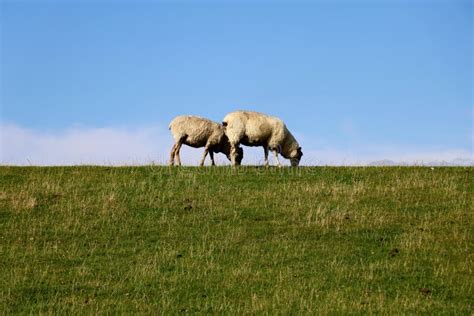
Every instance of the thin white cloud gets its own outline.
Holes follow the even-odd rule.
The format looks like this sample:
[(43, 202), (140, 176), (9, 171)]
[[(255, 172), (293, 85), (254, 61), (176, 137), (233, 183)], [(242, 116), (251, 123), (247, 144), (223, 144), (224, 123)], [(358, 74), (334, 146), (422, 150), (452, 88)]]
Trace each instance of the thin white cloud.
[[(107, 127), (101, 128), (76, 127), (57, 132), (44, 132), (32, 129), (28, 129), (14, 124), (0, 124), (0, 163), (4, 165), (79, 165), (83, 164), (114, 165), (166, 164), (173, 141), (170, 132), (166, 126), (158, 124), (152, 127), (144, 127), (132, 129), (128, 128)], [(301, 142), (304, 154), (302, 161), (302, 165), (367, 165), (376, 162), (376, 164), (423, 164), (474, 165), (474, 157), (472, 151), (460, 149), (441, 149), (395, 146), (366, 146), (342, 149), (320, 144), (312, 146), (303, 140), (308, 139), (301, 135)], [(183, 146), (181, 157), (184, 165), (197, 165), (204, 150)], [(244, 164), (263, 164), (263, 149), (245, 147)], [(217, 154), (216, 159), (218, 164), (223, 165), (230, 163), (223, 154)], [(281, 162), (288, 166), (288, 161), (280, 157)], [(269, 162), (274, 163), (272, 153)], [(205, 163), (209, 164), (209, 157)]]
[[(11, 124), (2, 124), (0, 127), (1, 133), (0, 160), (1, 164), (24, 165), (65, 165), (88, 164), (111, 165), (129, 165), (155, 163), (164, 165), (167, 161), (169, 151), (172, 145), (172, 138), (167, 128), (163, 126), (147, 127), (135, 129), (110, 127), (98, 128), (75, 127), (59, 132), (43, 132), (25, 128)], [(197, 160), (196, 151), (183, 150), (182, 159), (184, 163), (191, 164)]]
[(474, 156), (472, 152), (462, 149), (444, 149), (422, 148), (414, 148), (410, 146), (405, 147), (395, 146), (378, 146), (375, 148), (370, 146), (347, 149), (345, 150), (330, 148), (325, 148), (317, 150), (309, 150), (306, 156), (305, 164), (312, 165), (337, 165), (346, 166), (354, 165), (358, 166), (373, 165), (443, 165), (474, 166)]

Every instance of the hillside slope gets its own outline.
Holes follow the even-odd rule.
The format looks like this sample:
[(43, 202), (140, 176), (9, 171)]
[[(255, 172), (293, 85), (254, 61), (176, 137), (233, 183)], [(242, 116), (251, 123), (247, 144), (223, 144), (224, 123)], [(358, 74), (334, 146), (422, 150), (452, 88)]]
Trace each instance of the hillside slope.
[(91, 313), (95, 312), (188, 313), (222, 312), (231, 313), (279, 312), (284, 313), (370, 312), (395, 313), (473, 313), (474, 226), (473, 219), (474, 168), (376, 167), (357, 168), (341, 167), (313, 167), (274, 169), (244, 167), (234, 171), (229, 168), (105, 167), (77, 167), (0, 167), (0, 313), (15, 312)]

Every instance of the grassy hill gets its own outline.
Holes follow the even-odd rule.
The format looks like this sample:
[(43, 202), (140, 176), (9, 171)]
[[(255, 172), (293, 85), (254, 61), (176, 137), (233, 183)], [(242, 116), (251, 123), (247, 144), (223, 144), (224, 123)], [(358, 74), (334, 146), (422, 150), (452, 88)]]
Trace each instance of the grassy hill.
[(181, 313), (330, 313), (447, 313), (472, 314), (474, 310), (474, 251), (473, 197), (474, 189), (474, 168), (380, 167), (355, 168), (343, 167), (313, 167), (274, 169), (244, 167), (234, 171), (227, 167), (208, 168), (128, 167), (84, 167), (0, 167), (0, 312), (45, 312), (62, 313), (131, 312), (172, 314)]

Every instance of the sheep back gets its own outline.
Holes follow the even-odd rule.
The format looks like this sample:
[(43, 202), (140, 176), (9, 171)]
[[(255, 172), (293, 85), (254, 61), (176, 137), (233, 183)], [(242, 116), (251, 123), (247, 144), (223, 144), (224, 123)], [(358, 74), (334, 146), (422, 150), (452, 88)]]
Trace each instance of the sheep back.
[(227, 114), (223, 121), (226, 129), (226, 134), (232, 144), (241, 143), (248, 146), (275, 145), (281, 144), (284, 140), (287, 134), (289, 133), (284, 123), (281, 119), (261, 113), (249, 111), (238, 111)]
[(206, 146), (215, 146), (221, 143), (225, 135), (223, 126), (208, 119), (196, 116), (179, 116), (171, 121), (169, 128), (175, 141), (177, 142), (181, 140), (186, 145), (197, 148)]

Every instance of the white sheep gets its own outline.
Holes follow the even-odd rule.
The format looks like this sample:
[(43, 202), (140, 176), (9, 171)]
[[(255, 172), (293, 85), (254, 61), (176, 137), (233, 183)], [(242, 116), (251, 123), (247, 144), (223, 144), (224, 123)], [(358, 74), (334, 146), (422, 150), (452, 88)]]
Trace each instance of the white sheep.
[(257, 112), (247, 111), (236, 111), (226, 115), (223, 121), (223, 125), (231, 146), (231, 157), (232, 165), (236, 166), (237, 149), (240, 144), (248, 146), (263, 146), (264, 150), (265, 166), (268, 166), (268, 149), (273, 150), (278, 166), (281, 166), (278, 156), (279, 153), (285, 158), (290, 160), (293, 167), (298, 165), (303, 154), (301, 148), (296, 140), (287, 128), (283, 121), (278, 118)]
[[(169, 165), (174, 165), (175, 157), (178, 165), (181, 165), (180, 152), (182, 143), (195, 148), (205, 147), (204, 153), (199, 166), (203, 166), (206, 157), (209, 152), (213, 167), (215, 164), (213, 153), (224, 153), (230, 161), (230, 145), (224, 131), (224, 127), (217, 123), (207, 119), (195, 116), (178, 116), (171, 121), (169, 128), (173, 136), (175, 143), (171, 149)], [(242, 148), (235, 148), (235, 153), (234, 162), (239, 165), (243, 157), (243, 152)]]

